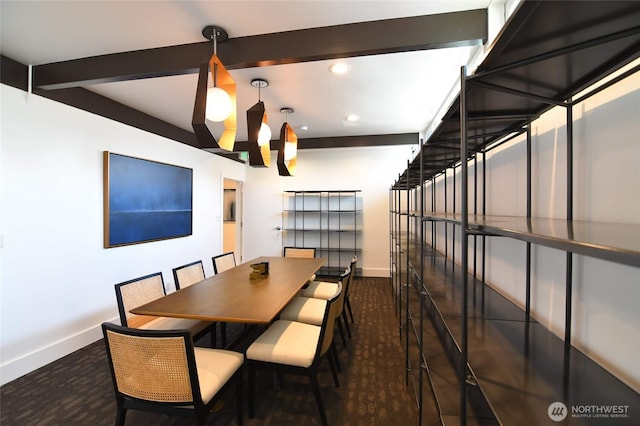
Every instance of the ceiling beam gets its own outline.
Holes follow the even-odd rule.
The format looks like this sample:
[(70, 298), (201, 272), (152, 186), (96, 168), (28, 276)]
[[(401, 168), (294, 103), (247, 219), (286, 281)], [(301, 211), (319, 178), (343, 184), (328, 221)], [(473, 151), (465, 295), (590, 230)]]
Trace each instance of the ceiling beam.
[[(194, 133), (165, 122), (149, 115), (82, 88), (73, 88), (53, 91), (35, 90), (35, 94), (129, 125), (136, 128), (198, 148), (201, 148)], [(419, 133), (411, 133), (372, 135), (310, 138), (298, 140), (298, 149), (342, 148), (418, 144), (419, 140)], [(207, 149), (209, 152), (236, 159), (238, 153), (248, 151), (248, 141), (236, 141), (232, 152), (220, 149)], [(273, 140), (271, 144), (271, 151), (277, 151), (278, 141)]]
[[(479, 45), (486, 41), (488, 28), (486, 9), (467, 11), (348, 24), (233, 38), (218, 45), (218, 55), (228, 70), (263, 66), (412, 51), (451, 47)], [(40, 65), (33, 68), (33, 87), (39, 89), (66, 89), (94, 84), (197, 73), (201, 63), (208, 62), (213, 50), (212, 42), (195, 43), (104, 55)]]
[[(350, 136), (322, 137), (314, 138), (298, 138), (297, 150), (306, 149), (346, 148), (355, 147), (388, 146), (391, 145), (409, 145), (418, 144), (419, 140), (419, 133), (414, 133), (388, 134), (372, 135)], [(239, 152), (248, 151), (248, 141), (236, 141), (233, 152)], [(277, 152), (279, 141), (273, 139), (270, 143), (270, 149)], [(208, 150), (211, 152), (218, 152), (214, 150)]]

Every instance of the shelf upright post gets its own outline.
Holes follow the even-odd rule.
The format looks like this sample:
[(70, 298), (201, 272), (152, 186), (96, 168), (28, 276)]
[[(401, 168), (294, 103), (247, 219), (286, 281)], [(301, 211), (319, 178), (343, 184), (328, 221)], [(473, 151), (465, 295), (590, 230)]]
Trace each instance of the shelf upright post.
[[(356, 256), (358, 247), (358, 235), (357, 231), (358, 227), (357, 214), (358, 209), (357, 204), (357, 191), (353, 191), (353, 214), (354, 214), (353, 218), (354, 222), (353, 221), (354, 230), (353, 234), (354, 238), (354, 241), (352, 257)], [(353, 276), (357, 275), (355, 270), (351, 272), (355, 275)]]
[[(453, 168), (453, 175), (452, 177), (453, 181), (452, 190), (453, 188), (452, 201), (452, 214), (455, 221), (456, 205), (456, 166), (454, 163)], [(456, 245), (455, 236), (456, 235), (455, 230), (455, 222), (452, 222), (452, 254), (451, 261), (452, 271), (456, 270), (455, 269), (455, 249)], [(461, 148), (462, 150), (462, 145)]]
[(298, 194), (296, 191), (294, 194), (294, 228), (293, 226), (294, 232), (294, 246), (298, 246), (298, 231), (297, 227), (298, 221)]
[[(573, 104), (570, 98), (566, 109), (567, 153), (567, 204), (568, 238), (573, 239), (572, 231), (573, 209)], [(565, 302), (566, 306), (565, 311), (565, 344), (568, 348), (571, 344), (572, 312), (572, 275), (573, 257), (572, 252), (566, 252), (566, 297)]]
[(394, 235), (393, 219), (394, 215), (393, 192), (393, 184), (389, 190), (388, 198), (389, 212), (389, 224), (388, 222), (389, 230), (389, 251), (390, 249), (389, 262), (390, 286), (392, 290), (392, 296), (393, 294), (393, 281), (395, 273), (394, 272), (394, 263), (393, 259), (394, 253), (393, 249)]
[[(481, 237), (482, 246), (481, 247), (481, 283), (482, 281), (481, 292), (482, 308), (484, 309), (486, 283), (485, 279), (486, 261), (486, 235), (482, 234)], [(482, 216), (486, 215), (486, 152), (483, 148), (482, 153), (482, 191), (483, 189), (482, 198)]]
[[(572, 325), (572, 287), (573, 265), (573, 253), (567, 250), (566, 255), (566, 271), (565, 322), (564, 357), (563, 392), (564, 400), (569, 400), (569, 385), (570, 357)], [(573, 103), (572, 98), (568, 99), (566, 108), (567, 168), (566, 176), (567, 182), (567, 216), (568, 238), (573, 241), (573, 226), (572, 222), (573, 218)]]
[[(447, 168), (444, 171), (444, 208), (443, 212), (446, 213), (448, 206), (448, 196), (447, 173)], [(446, 259), (448, 255), (448, 225), (447, 221), (444, 221), (444, 233), (445, 249), (444, 253), (445, 259), (444, 263), (446, 268)]]
[(461, 179), (461, 263), (462, 292), (461, 309), (462, 322), (461, 333), (460, 388), (460, 409), (461, 415), (460, 420), (462, 425), (466, 425), (467, 381), (468, 335), (468, 314), (467, 309), (468, 287), (468, 244), (467, 235), (468, 223), (467, 172), (467, 159), (468, 155), (467, 138), (467, 126), (466, 84), (466, 66), (462, 66), (460, 78), (460, 133)]
[(404, 292), (405, 290), (405, 367), (405, 382), (408, 387), (409, 381), (409, 374), (410, 370), (409, 359), (409, 314), (410, 316), (409, 303), (410, 267), (410, 216), (409, 212), (410, 204), (410, 163), (408, 159), (407, 163), (406, 188), (406, 210), (407, 208), (406, 217), (407, 217), (406, 224), (406, 230), (407, 234), (406, 241), (406, 251), (405, 255), (406, 259), (406, 282)]
[[(474, 215), (477, 215), (477, 209), (478, 199), (477, 195), (478, 189), (478, 170), (477, 152), (474, 155), (474, 201), (473, 206), (474, 204), (473, 211)], [(474, 279), (477, 275), (477, 236), (475, 233), (473, 236), (473, 251), (474, 255), (473, 262), (473, 273)], [(475, 297), (475, 290), (474, 292), (474, 299)]]
[[(431, 199), (432, 199), (431, 204), (431, 211), (435, 213), (436, 211), (436, 180), (435, 176), (431, 176), (431, 189), (432, 194)], [(436, 222), (431, 220), (431, 226), (432, 230), (431, 235), (431, 245), (435, 253), (436, 247)], [(435, 255), (433, 259), (435, 260)]]
[[(338, 203), (338, 229), (341, 230), (342, 228), (342, 193), (338, 191), (337, 195)], [(342, 236), (342, 232), (338, 232), (338, 260), (337, 265), (338, 271), (341, 267), (341, 260), (343, 247)]]
[(420, 273), (418, 274), (420, 287), (419, 291), (419, 352), (420, 356), (419, 361), (420, 364), (419, 369), (419, 424), (422, 425), (423, 411), (423, 371), (427, 366), (423, 365), (424, 343), (424, 328), (423, 324), (424, 318), (424, 299), (425, 295), (424, 286), (424, 248), (425, 244), (424, 237), (424, 228), (425, 224), (424, 219), (425, 192), (424, 177), (424, 164), (422, 144), (423, 142), (421, 138), (420, 143), (420, 205), (420, 213), (418, 222), (420, 227), (420, 260), (419, 264), (420, 269)]
[[(527, 241), (526, 244), (526, 266), (525, 275), (526, 282), (525, 289), (525, 339), (524, 343), (525, 347), (525, 353), (529, 356), (529, 341), (530, 329), (531, 307), (531, 242)], [(527, 201), (526, 212), (526, 216), (529, 226), (532, 213), (532, 148), (531, 123), (528, 123), (526, 129), (526, 194)]]
[[(529, 123), (526, 128), (526, 174), (527, 172), (526, 183), (527, 186), (526, 191), (527, 202), (526, 213), (527, 222), (531, 219), (532, 213), (532, 147), (531, 124)], [(526, 291), (525, 312), (526, 330), (528, 331), (530, 321), (531, 309), (531, 243), (527, 241), (526, 246)]]
[(401, 239), (402, 235), (401, 226), (401, 176), (399, 176), (396, 194), (396, 203), (397, 207), (396, 222), (397, 235), (396, 246), (396, 257), (397, 259), (396, 263), (398, 270), (397, 289), (397, 309), (400, 321), (399, 324), (399, 333), (401, 337), (401, 323), (402, 313), (401, 309), (402, 291), (402, 270), (401, 265), (402, 259), (401, 250), (402, 252)]

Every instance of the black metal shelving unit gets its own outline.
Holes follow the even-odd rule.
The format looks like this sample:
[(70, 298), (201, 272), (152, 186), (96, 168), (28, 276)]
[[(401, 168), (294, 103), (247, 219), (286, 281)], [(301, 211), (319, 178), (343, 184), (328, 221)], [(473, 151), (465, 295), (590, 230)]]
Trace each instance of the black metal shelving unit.
[[(284, 235), (282, 241), (283, 246), (312, 247), (316, 249), (316, 257), (327, 257), (327, 263), (319, 270), (319, 275), (330, 276), (337, 276), (349, 265), (353, 256), (358, 256), (358, 265), (362, 265), (362, 225), (363, 205), (361, 190), (315, 190), (295, 191), (284, 191), (283, 198), (283, 214), (282, 218)], [(357, 267), (355, 272), (357, 276), (361, 276), (361, 267)]]
[[(461, 70), (459, 94), (432, 135), (390, 189), (390, 267), (401, 336), (406, 339), (407, 381), (412, 377), (420, 409), (424, 383), (422, 311), (427, 313), (457, 370), (459, 423), (466, 424), (468, 415), (483, 424), (522, 424), (548, 420), (546, 409), (549, 402), (577, 398), (605, 404), (640, 404), (637, 393), (571, 345), (571, 321), (574, 253), (640, 268), (640, 226), (573, 220), (573, 107), (640, 71), (640, 66), (633, 67), (602, 84), (595, 85), (640, 56), (640, 3), (619, 1), (524, 1), (512, 15), (486, 57), (472, 76)], [(566, 218), (560, 219), (539, 219), (531, 216), (531, 123), (554, 107), (565, 108), (567, 136)], [(527, 215), (521, 218), (485, 215), (485, 172), (478, 183), (478, 158), (485, 167), (484, 154), (523, 134), (527, 139)], [(531, 244), (559, 249), (565, 253), (566, 279), (564, 339), (558, 338), (531, 317)], [(484, 283), (485, 239), (500, 236), (526, 242), (526, 303), (522, 310)], [(452, 184), (460, 187), (460, 206), (454, 191), (452, 212), (436, 212), (435, 178), (455, 176), (458, 169), (461, 182)], [(437, 247), (435, 227), (445, 226), (445, 247)], [(460, 265), (454, 264), (456, 233), (459, 239)], [(410, 358), (410, 344), (419, 347), (419, 361)], [(424, 212), (425, 199), (430, 196), (434, 212)], [(469, 199), (469, 182), (476, 186), (472, 203)], [(588, 420), (568, 418), (564, 423), (581, 424)], [(478, 200), (477, 184), (482, 186), (482, 200)], [(469, 163), (473, 164), (474, 176), (469, 176)], [(469, 247), (473, 247), (473, 258), (469, 258)], [(448, 195), (445, 182), (445, 211)]]

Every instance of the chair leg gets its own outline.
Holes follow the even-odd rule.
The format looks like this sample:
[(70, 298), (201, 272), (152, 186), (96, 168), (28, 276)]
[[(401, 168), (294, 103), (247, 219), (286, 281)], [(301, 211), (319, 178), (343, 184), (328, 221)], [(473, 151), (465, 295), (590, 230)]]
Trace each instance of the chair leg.
[(345, 303), (349, 313), (351, 320), (352, 323), (354, 323), (354, 318), (350, 302), (348, 296), (345, 296)]
[(343, 310), (342, 315), (342, 317), (344, 321), (345, 327), (347, 331), (348, 336), (351, 340), (352, 336), (350, 330), (349, 321), (348, 323), (347, 315), (345, 310)]
[(274, 390), (279, 391), (281, 390), (281, 384), (282, 382), (280, 374), (278, 371), (274, 371), (272, 372), (273, 386)]
[(337, 369), (333, 355), (333, 353), (330, 349), (328, 353), (327, 352), (327, 357), (329, 362), (336, 387), (339, 387), (339, 382)]
[(319, 385), (315, 371), (310, 372), (310, 378), (315, 398), (320, 412), (322, 423), (324, 426), (328, 426), (328, 423), (322, 399)]
[(249, 413), (248, 411), (249, 418), (254, 418), (255, 402), (255, 377), (256, 371), (254, 366), (249, 362), (248, 371), (248, 380), (249, 394), (248, 398), (249, 406)]
[(211, 348), (216, 348), (217, 342), (217, 326), (215, 323), (212, 328), (211, 326), (210, 336), (211, 342)]
[(222, 322), (223, 323), (220, 323), (221, 330), (222, 348), (226, 348), (226, 338), (227, 334), (226, 331), (227, 331), (226, 327), (226, 323)]
[(336, 345), (332, 343), (329, 350), (335, 361), (337, 370), (339, 372), (341, 372), (341, 368), (338, 356), (337, 350), (335, 346)]
[(238, 426), (242, 426), (244, 413), (243, 412), (244, 407), (243, 406), (243, 379), (242, 368), (236, 373), (237, 377), (235, 386), (236, 386), (237, 410), (237, 422)]
[(122, 402), (118, 401), (116, 423), (117, 426), (124, 426), (126, 417), (127, 409), (123, 407)]
[(346, 348), (347, 346), (346, 338), (345, 337), (342, 322), (342, 320), (340, 316), (339, 315), (336, 319), (336, 323), (338, 326), (339, 331), (343, 342), (344, 347)]

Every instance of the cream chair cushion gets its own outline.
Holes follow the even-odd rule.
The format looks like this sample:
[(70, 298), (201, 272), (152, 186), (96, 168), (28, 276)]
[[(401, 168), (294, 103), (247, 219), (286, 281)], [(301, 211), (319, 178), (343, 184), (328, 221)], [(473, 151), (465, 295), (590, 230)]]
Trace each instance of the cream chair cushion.
[(179, 330), (184, 329), (189, 330), (192, 335), (198, 334), (201, 331), (211, 325), (211, 323), (199, 320), (178, 318), (166, 317), (150, 317), (154, 319), (147, 322), (137, 325), (135, 323), (129, 325), (138, 329), (161, 330)]
[(311, 281), (309, 285), (301, 290), (300, 296), (305, 297), (327, 300), (334, 296), (336, 293), (337, 284), (332, 282), (316, 281)]
[(318, 342), (321, 330), (320, 326), (285, 320), (277, 320), (260, 336), (251, 345), (246, 352), (247, 359), (266, 362), (298, 366), (307, 368), (313, 363), (317, 350)]
[(202, 399), (206, 405), (227, 382), (242, 365), (244, 361), (244, 355), (237, 352), (224, 350), (195, 347), (194, 352), (198, 377)]
[(280, 319), (285, 320), (296, 321), (321, 326), (323, 321), (326, 305), (326, 300), (317, 298), (301, 297), (294, 297), (291, 301), (280, 314)]

